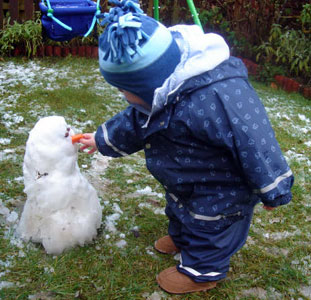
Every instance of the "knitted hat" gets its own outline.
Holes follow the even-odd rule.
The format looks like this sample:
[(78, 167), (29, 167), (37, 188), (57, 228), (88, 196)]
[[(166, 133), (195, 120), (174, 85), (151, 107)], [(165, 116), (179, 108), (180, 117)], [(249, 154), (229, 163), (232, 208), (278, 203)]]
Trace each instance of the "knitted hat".
[(99, 60), (100, 70), (106, 81), (112, 85), (130, 92), (138, 96), (151, 106), (155, 89), (161, 86), (174, 70), (180, 61), (180, 51), (169, 30), (159, 22), (143, 14), (143, 12), (140, 8), (137, 0), (111, 0), (110, 2), (117, 6), (110, 9), (109, 13), (105, 13), (102, 25), (108, 24), (104, 32), (100, 37), (99, 42)]

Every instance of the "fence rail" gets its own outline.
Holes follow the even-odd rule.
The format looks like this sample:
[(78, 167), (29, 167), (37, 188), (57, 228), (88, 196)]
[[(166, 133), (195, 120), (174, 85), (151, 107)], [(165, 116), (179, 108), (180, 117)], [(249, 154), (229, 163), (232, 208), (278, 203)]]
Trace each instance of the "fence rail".
[[(35, 11), (39, 11), (39, 2), (41, 2), (41, 0), (0, 0), (0, 29), (2, 29), (3, 28), (4, 20), (9, 14), (10, 18), (10, 22), (12, 25), (15, 21), (20, 22), (20, 23), (30, 19), (33, 19)], [(107, 10), (108, 4), (108, 0), (101, 0), (100, 3), (103, 10)]]

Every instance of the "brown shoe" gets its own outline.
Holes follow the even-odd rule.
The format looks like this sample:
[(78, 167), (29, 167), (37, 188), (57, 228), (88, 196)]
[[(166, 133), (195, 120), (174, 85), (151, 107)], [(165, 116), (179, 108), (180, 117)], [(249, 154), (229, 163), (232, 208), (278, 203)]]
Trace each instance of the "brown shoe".
[(216, 287), (217, 281), (211, 282), (207, 282), (199, 283), (195, 282), (189, 277), (179, 272), (176, 267), (171, 267), (166, 269), (159, 274), (156, 279), (160, 287), (167, 292), (173, 294), (183, 294), (192, 292), (196, 292), (209, 290)]
[(180, 249), (176, 247), (172, 239), (169, 235), (167, 235), (157, 240), (154, 245), (155, 249), (161, 253), (166, 254), (175, 254), (180, 252)]

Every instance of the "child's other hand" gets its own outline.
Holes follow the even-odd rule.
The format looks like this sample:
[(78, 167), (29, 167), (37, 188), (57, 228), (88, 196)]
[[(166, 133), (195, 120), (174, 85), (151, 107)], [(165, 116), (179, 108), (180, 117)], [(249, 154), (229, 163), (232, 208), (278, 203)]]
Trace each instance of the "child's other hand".
[(263, 208), (268, 211), (270, 211), (274, 209), (276, 207), (265, 206), (264, 204)]
[(80, 147), (80, 151), (83, 151), (88, 148), (92, 148), (86, 153), (90, 154), (95, 153), (93, 152), (97, 151), (97, 148), (95, 140), (94, 135), (93, 133), (84, 133), (83, 136), (84, 137), (79, 140), (79, 142), (84, 145)]

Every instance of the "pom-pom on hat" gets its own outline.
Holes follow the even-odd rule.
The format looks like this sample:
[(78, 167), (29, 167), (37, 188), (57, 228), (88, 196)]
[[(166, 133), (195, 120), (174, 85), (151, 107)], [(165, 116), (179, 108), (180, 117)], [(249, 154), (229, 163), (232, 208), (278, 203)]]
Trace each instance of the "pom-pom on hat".
[(155, 89), (161, 86), (174, 70), (180, 61), (180, 52), (178, 47), (169, 30), (163, 25), (152, 18), (145, 15), (139, 6), (138, 1), (134, 0), (110, 0), (109, 2), (116, 5), (116, 7), (111, 8), (109, 13), (105, 13), (102, 25), (107, 25), (104, 32), (100, 37), (99, 42), (99, 60), (100, 70), (106, 81), (112, 85), (130, 92), (138, 96), (151, 106)]

